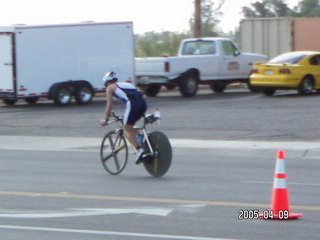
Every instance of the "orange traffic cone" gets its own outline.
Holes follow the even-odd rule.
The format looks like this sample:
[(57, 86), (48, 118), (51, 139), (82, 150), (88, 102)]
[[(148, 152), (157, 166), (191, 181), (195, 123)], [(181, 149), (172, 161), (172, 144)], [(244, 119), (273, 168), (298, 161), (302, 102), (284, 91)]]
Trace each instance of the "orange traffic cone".
[(260, 218), (265, 219), (283, 220), (290, 219), (295, 219), (303, 216), (301, 213), (291, 213), (289, 205), (289, 192), (287, 188), (286, 181), (287, 176), (285, 170), (285, 154), (284, 150), (279, 150), (277, 154), (276, 166), (275, 171), (274, 179), (272, 196), (271, 203), (271, 207), (270, 211), (266, 210), (261, 215), (260, 213)]

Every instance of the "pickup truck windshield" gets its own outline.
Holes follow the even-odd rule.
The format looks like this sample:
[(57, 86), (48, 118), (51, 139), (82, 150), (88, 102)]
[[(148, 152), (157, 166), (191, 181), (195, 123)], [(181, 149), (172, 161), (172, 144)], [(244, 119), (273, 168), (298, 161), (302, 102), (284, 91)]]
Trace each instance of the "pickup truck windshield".
[(182, 55), (209, 55), (216, 54), (216, 43), (213, 41), (190, 41), (184, 43), (182, 51)]

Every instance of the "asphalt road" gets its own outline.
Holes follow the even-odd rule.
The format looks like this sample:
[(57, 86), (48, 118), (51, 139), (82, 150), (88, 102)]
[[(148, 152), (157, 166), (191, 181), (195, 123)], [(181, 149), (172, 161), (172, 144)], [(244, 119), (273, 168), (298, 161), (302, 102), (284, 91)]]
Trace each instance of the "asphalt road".
[[(248, 140), (259, 143), (285, 142), (292, 145), (288, 151), (286, 162), (292, 212), (302, 212), (303, 219), (287, 221), (239, 220), (239, 211), (256, 209), (260, 212), (269, 209), (276, 153), (276, 148), (267, 149), (250, 147), (245, 150), (220, 147), (216, 150), (209, 147), (174, 145), (174, 161), (168, 173), (162, 178), (151, 178), (142, 166), (134, 165), (132, 159), (121, 176), (109, 176), (100, 165), (98, 148), (89, 144), (103, 136), (107, 130), (96, 125), (104, 110), (104, 99), (97, 99), (89, 106), (72, 105), (64, 108), (55, 107), (48, 100), (35, 105), (19, 104), (13, 107), (0, 106), (1, 121), (0, 126), (0, 204), (0, 225), (1, 239), (121, 239), (187, 239), (191, 240), (238, 239), (318, 239), (320, 201), (318, 171), (320, 165), (317, 144), (318, 139), (317, 128), (319, 116), (317, 105), (320, 95), (304, 96), (284, 93), (271, 98), (241, 90), (230, 90), (223, 94), (213, 94), (206, 91), (192, 99), (181, 98), (177, 93), (163, 93), (158, 98), (148, 99), (150, 109), (159, 107), (163, 117), (161, 126), (152, 126), (151, 129), (161, 129), (172, 139), (228, 140), (232, 143), (244, 143)], [(77, 145), (77, 139), (86, 139), (89, 147), (82, 145), (78, 148), (67, 149), (70, 139)], [(31, 136), (43, 137), (42, 147), (35, 146), (29, 150), (24, 149), (34, 140)], [(295, 148), (294, 142), (315, 144), (312, 149)], [(61, 147), (50, 151), (50, 146), (44, 147), (50, 137)], [(11, 149), (4, 144), (8, 135), (24, 141), (15, 140)], [(115, 103), (115, 110), (122, 111), (121, 103)]]
[[(178, 92), (169, 93), (165, 92), (160, 94), (158, 98), (148, 98), (149, 111), (160, 108), (162, 119), (161, 129), (167, 133), (170, 138), (214, 139), (235, 140), (247, 140), (314, 141), (319, 140), (320, 133), (319, 122), (320, 117), (319, 106), (320, 95), (303, 96), (297, 95), (295, 91), (279, 93), (272, 97), (266, 97), (258, 93), (249, 93), (247, 89), (241, 90), (228, 90), (222, 94), (214, 94), (210, 91), (204, 90), (194, 98), (182, 98)], [(96, 124), (103, 116), (105, 102), (104, 98), (96, 98), (92, 104), (85, 106), (72, 105), (67, 107), (55, 107), (51, 101), (40, 102), (35, 105), (28, 105), (23, 102), (13, 107), (0, 105), (1, 122), (0, 127), (0, 134), (5, 135), (65, 136), (95, 137), (102, 136), (105, 132)], [(122, 113), (124, 105), (120, 102), (115, 102), (115, 112)]]
[(303, 219), (289, 221), (239, 220), (241, 210), (258, 210), (262, 212), (269, 208), (275, 160), (271, 157), (248, 154), (241, 156), (230, 154), (220, 155), (211, 150), (200, 151), (196, 149), (175, 149), (174, 162), (168, 174), (162, 178), (151, 178), (142, 166), (136, 166), (132, 160), (120, 176), (110, 176), (103, 169), (98, 160), (97, 152), (92, 151), (88, 152), (78, 151), (69, 152), (63, 151), (1, 151), (0, 199), (1, 203), (0, 216), (0, 225), (1, 239), (39, 239), (44, 236), (48, 239), (209, 239), (285, 239), (318, 239), (320, 197), (317, 193), (320, 186), (318, 179), (319, 160), (312, 158), (290, 158), (287, 169), (292, 206), (292, 211), (303, 213)]

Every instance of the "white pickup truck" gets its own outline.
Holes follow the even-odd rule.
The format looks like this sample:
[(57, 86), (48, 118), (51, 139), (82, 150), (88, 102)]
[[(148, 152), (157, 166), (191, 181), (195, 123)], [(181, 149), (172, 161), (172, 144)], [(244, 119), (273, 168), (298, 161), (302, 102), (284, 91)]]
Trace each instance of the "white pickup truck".
[(155, 96), (159, 93), (161, 86), (165, 86), (170, 89), (178, 85), (182, 95), (186, 97), (191, 97), (195, 95), (198, 89), (198, 84), (208, 84), (214, 92), (223, 92), (228, 84), (235, 82), (248, 82), (253, 63), (258, 62), (263, 62), (267, 61), (267, 57), (262, 55), (242, 53), (230, 39), (224, 38), (195, 38), (191, 39), (186, 39), (181, 42), (177, 56), (173, 57), (140, 58), (136, 58), (136, 83), (147, 96)]

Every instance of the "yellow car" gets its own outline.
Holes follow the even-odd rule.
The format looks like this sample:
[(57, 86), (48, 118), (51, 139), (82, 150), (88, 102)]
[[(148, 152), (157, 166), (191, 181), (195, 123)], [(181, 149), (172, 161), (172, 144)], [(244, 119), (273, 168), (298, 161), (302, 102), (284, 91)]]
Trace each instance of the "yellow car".
[(316, 90), (320, 90), (320, 52), (302, 51), (297, 52), (291, 52), (279, 55), (266, 63), (256, 63), (250, 76), (250, 83), (251, 87), (260, 89), (267, 96), (273, 95), (277, 89), (296, 89), (301, 94), (309, 94)]

